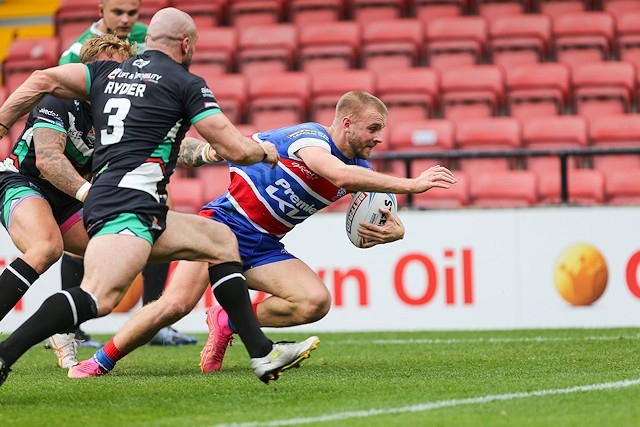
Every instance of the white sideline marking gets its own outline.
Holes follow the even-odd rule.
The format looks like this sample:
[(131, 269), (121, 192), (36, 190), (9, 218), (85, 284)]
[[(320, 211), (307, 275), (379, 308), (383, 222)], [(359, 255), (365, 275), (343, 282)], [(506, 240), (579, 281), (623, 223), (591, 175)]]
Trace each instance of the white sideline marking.
[(350, 419), (411, 412), (424, 412), (447, 407), (452, 407), (464, 405), (489, 403), (496, 401), (504, 401), (516, 399), (583, 392), (625, 388), (640, 384), (640, 379), (627, 380), (582, 386), (578, 386), (561, 389), (542, 390), (527, 392), (520, 392), (460, 399), (444, 400), (396, 408), (380, 409), (374, 409), (358, 411), (341, 412), (317, 417), (298, 418), (268, 421), (264, 422), (250, 422), (226, 424), (217, 424), (212, 427), (271, 427), (306, 424)]
[[(381, 339), (370, 341), (375, 344), (455, 344), (478, 343), (495, 343), (528, 342), (539, 342), (594, 341), (614, 341), (624, 339), (636, 340), (640, 339), (640, 335), (627, 335), (625, 336), (595, 336), (573, 337), (546, 337), (542, 336), (532, 337), (510, 338), (489, 337), (483, 338), (435, 338), (431, 339), (427, 338), (423, 339)], [(350, 340), (331, 342), (338, 344), (361, 344), (366, 341)]]

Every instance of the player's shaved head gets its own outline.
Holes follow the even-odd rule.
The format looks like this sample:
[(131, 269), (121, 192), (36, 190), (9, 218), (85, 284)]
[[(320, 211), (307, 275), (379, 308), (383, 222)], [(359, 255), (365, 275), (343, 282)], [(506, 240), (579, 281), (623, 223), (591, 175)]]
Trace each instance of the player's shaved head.
[(191, 16), (184, 12), (178, 9), (169, 7), (159, 10), (152, 18), (148, 27), (147, 34), (147, 49), (157, 48), (156, 44), (167, 45), (173, 42), (179, 42), (186, 38), (191, 39), (194, 44), (197, 37), (197, 28)]

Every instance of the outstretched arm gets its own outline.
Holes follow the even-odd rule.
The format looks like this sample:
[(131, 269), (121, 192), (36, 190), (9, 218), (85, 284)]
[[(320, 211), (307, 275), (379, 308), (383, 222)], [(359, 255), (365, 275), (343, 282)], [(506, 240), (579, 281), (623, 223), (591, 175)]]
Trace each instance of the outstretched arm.
[(34, 71), (29, 78), (10, 95), (0, 109), (0, 138), (7, 134), (8, 130), (18, 119), (31, 111), (46, 94), (51, 94), (60, 98), (85, 100), (89, 100), (87, 92), (85, 65), (81, 64), (66, 64), (66, 65)]
[(457, 181), (452, 172), (443, 166), (434, 166), (423, 172), (416, 178), (403, 178), (379, 173), (363, 167), (345, 164), (326, 150), (319, 147), (310, 146), (299, 149), (297, 154), (311, 170), (327, 179), (340, 188), (356, 191), (386, 192), (399, 194), (422, 193), (434, 187), (448, 188)]
[(196, 129), (211, 145), (217, 155), (233, 163), (240, 165), (249, 165), (261, 162), (270, 164), (273, 168), (278, 164), (279, 156), (275, 147), (272, 143), (268, 142), (259, 143), (243, 135), (229, 120), (223, 113), (208, 116), (197, 122), (193, 125)]

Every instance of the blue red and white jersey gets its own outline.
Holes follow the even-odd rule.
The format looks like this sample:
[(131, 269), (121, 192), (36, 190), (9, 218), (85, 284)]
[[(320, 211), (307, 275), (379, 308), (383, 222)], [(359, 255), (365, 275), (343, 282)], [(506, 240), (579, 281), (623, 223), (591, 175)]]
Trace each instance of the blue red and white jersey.
[(328, 180), (311, 171), (296, 154), (299, 149), (311, 146), (323, 148), (346, 164), (372, 168), (366, 160), (347, 158), (340, 152), (324, 127), (316, 123), (305, 123), (298, 125), (276, 129), (255, 134), (253, 138), (259, 142), (268, 141), (275, 145), (280, 156), (280, 160), (277, 167), (272, 169), (270, 164), (260, 163), (248, 166), (229, 164), (231, 177), (229, 192), (206, 205), (203, 210), (222, 209), (235, 211), (258, 231), (278, 236), (282, 236), (312, 215), (348, 193), (345, 189), (337, 187)]

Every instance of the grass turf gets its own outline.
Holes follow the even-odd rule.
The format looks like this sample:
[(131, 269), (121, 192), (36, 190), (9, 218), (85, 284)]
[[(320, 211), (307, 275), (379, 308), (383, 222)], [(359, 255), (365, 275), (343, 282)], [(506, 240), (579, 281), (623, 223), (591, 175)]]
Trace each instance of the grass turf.
[[(0, 426), (66, 426), (273, 426), (296, 425), (323, 426), (555, 426), (602, 426), (633, 427), (640, 425), (640, 408), (634, 403), (640, 400), (640, 335), (638, 329), (556, 329), (550, 330), (320, 334), (321, 344), (299, 368), (285, 372), (282, 378), (267, 385), (260, 382), (249, 369), (247, 353), (239, 340), (228, 351), (222, 371), (212, 374), (201, 374), (198, 367), (200, 349), (205, 337), (200, 335), (198, 345), (166, 348), (146, 346), (129, 355), (108, 376), (79, 380), (68, 379), (65, 372), (56, 366), (54, 354), (40, 345), (34, 347), (16, 363), (7, 381), (0, 389)], [(272, 339), (303, 339), (308, 334), (268, 332)], [(90, 357), (94, 350), (80, 348), (81, 359)]]

